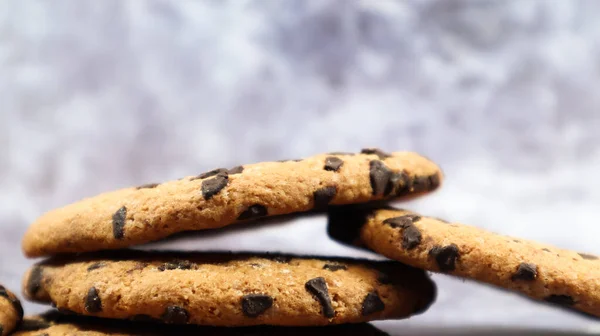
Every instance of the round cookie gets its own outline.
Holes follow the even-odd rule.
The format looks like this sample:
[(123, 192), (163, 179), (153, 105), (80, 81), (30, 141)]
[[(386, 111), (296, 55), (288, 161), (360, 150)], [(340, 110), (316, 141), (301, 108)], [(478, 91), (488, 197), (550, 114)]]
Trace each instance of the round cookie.
[(394, 262), (381, 262), (344, 259), (324, 259), (275, 255), (139, 252), (121, 252), (85, 257), (74, 260), (56, 259), (34, 266), (26, 275), (23, 282), (25, 295), (34, 301), (51, 303), (60, 310), (107, 318), (161, 321), (165, 323), (222, 326), (278, 325), (287, 326), (309, 326), (363, 322), (380, 319), (403, 318), (423, 312), (435, 298), (435, 286), (423, 271)]
[(179, 232), (217, 228), (236, 223), (263, 217), (311, 210), (325, 207), (329, 204), (347, 204), (394, 198), (413, 198), (436, 189), (441, 183), (442, 175), (438, 166), (418, 154), (409, 152), (399, 152), (388, 154), (376, 149), (364, 149), (361, 154), (335, 153), (318, 155), (301, 160), (257, 163), (228, 169), (217, 169), (195, 176), (158, 184), (152, 184), (105, 193), (46, 213), (33, 224), (26, 233), (23, 240), (23, 250), (28, 257), (37, 257), (61, 253), (84, 252), (122, 248), (157, 240)]
[(0, 285), (0, 336), (9, 335), (21, 321), (23, 317), (23, 309), (21, 304), (14, 294), (7, 290), (4, 286)]
[(388, 208), (380, 209), (369, 209), (365, 207), (344, 207), (330, 211), (328, 232), (333, 238), (349, 243), (366, 247), (387, 257), (415, 267), (431, 271), (440, 272), (484, 282), (523, 294), (531, 298), (600, 317), (600, 260), (595, 256), (562, 249), (528, 240), (513, 238), (489, 232), (475, 227), (457, 223), (449, 223), (439, 219), (422, 216), (409, 211)]
[(90, 336), (100, 336), (104, 335), (117, 336), (168, 336), (173, 335), (190, 336), (194, 335), (211, 336), (232, 336), (269, 335), (278, 336), (282, 335), (301, 336), (309, 335), (318, 336), (334, 335), (347, 336), (380, 336), (388, 335), (367, 323), (341, 325), (318, 327), (285, 327), (263, 326), (234, 328), (228, 327), (207, 327), (188, 325), (164, 325), (152, 323), (148, 323), (65, 315), (55, 312), (51, 312), (42, 315), (25, 318), (21, 326), (13, 335), (20, 336), (68, 336), (84, 334)]

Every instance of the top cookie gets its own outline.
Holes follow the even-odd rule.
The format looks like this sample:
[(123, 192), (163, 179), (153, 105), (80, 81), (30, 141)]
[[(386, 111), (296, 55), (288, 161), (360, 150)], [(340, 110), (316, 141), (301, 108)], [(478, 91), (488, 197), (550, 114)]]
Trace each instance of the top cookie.
[(63, 253), (82, 252), (121, 248), (157, 240), (178, 232), (216, 228), (256, 218), (311, 210), (333, 204), (351, 204), (391, 198), (411, 198), (432, 191), (440, 185), (443, 176), (438, 165), (415, 153), (407, 152), (386, 153), (375, 149), (365, 149), (360, 154), (336, 153), (318, 155), (301, 160), (257, 163), (228, 169), (217, 169), (195, 176), (160, 184), (151, 184), (102, 194), (47, 213), (37, 220), (27, 231), (23, 240), (23, 249), (28, 258)]
[(302, 335), (321, 336), (333, 336), (337, 335), (344, 336), (383, 336), (388, 334), (367, 323), (350, 324), (331, 326), (309, 327), (282, 327), (270, 326), (240, 327), (236, 328), (228, 327), (206, 327), (186, 325), (164, 325), (153, 323), (145, 323), (69, 315), (64, 315), (55, 311), (37, 316), (27, 317), (13, 335), (18, 336), (65, 336), (80, 335), (101, 336), (105, 335), (116, 336), (154, 336), (171, 335), (190, 336), (194, 335), (211, 336), (243, 336), (274, 335), (298, 336)]
[(446, 273), (487, 283), (518, 292), (531, 298), (562, 306), (571, 310), (577, 310), (591, 315), (600, 316), (600, 259), (595, 256), (562, 249), (523, 239), (511, 238), (459, 223), (450, 223), (403, 210), (391, 209), (374, 209), (350, 207), (330, 211), (329, 233), (332, 237), (347, 242), (364, 246), (385, 256), (412, 266), (427, 270)]
[(9, 335), (13, 329), (19, 324), (23, 317), (23, 309), (20, 302), (13, 293), (7, 290), (0, 284), (0, 336)]

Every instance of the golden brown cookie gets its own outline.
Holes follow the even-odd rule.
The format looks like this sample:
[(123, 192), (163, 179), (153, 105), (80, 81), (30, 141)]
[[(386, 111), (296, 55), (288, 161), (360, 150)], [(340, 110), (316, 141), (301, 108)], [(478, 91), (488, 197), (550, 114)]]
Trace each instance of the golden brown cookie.
[(21, 304), (17, 297), (12, 293), (5, 288), (4, 286), (0, 285), (0, 336), (4, 336), (10, 334), (15, 328), (19, 324), (23, 317), (23, 309)]
[(33, 267), (24, 278), (24, 294), (34, 301), (52, 303), (60, 310), (107, 318), (161, 321), (165, 323), (225, 326), (272, 325), (293, 326), (307, 326), (363, 322), (380, 319), (403, 318), (423, 312), (435, 298), (435, 287), (424, 272), (395, 262), (381, 262), (344, 259), (324, 259), (275, 255), (139, 252), (128, 251), (116, 253), (81, 257), (74, 260), (54, 259)]
[(56, 312), (51, 312), (38, 316), (34, 316), (25, 318), (22, 325), (13, 335), (24, 336), (68, 336), (77, 335), (100, 336), (104, 335), (119, 336), (164, 336), (170, 335), (193, 336), (250, 336), (267, 335), (279, 336), (283, 335), (300, 336), (306, 335), (315, 336), (335, 335), (346, 336), (380, 336), (388, 335), (367, 323), (341, 325), (318, 327), (284, 327), (264, 326), (232, 328), (228, 327), (207, 327), (188, 325), (169, 325), (108, 319), (61, 314)]
[(368, 248), (385, 256), (415, 267), (431, 271), (440, 272), (484, 282), (521, 293), (537, 300), (541, 300), (600, 317), (600, 260), (595, 256), (562, 249), (528, 240), (508, 237), (463, 224), (446, 222), (442, 220), (423, 216), (404, 210), (390, 209), (368, 209), (368, 207), (344, 207), (330, 211), (329, 232), (333, 238)]
[(441, 183), (442, 175), (438, 166), (416, 153), (406, 152), (387, 153), (374, 149), (365, 149), (360, 154), (338, 153), (323, 154), (300, 160), (251, 164), (230, 169), (216, 169), (206, 173), (160, 184), (152, 184), (105, 193), (46, 213), (33, 224), (26, 233), (23, 242), (24, 253), (30, 258), (67, 252), (82, 252), (121, 248), (157, 240), (178, 232), (216, 228), (261, 217), (293, 213), (325, 207), (329, 204), (347, 204), (394, 198), (411, 198), (435, 190)]

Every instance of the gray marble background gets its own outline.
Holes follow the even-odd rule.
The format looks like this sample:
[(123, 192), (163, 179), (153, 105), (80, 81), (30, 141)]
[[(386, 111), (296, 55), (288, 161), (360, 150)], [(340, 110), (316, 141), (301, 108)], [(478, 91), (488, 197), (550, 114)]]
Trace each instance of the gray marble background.
[[(333, 150), (355, 151), (368, 146), (421, 152), (442, 164), (448, 181), (439, 193), (403, 207), (500, 232), (592, 253), (599, 253), (600, 181), (596, 176), (600, 168), (600, 26), (598, 1), (350, 1), (287, 1), (279, 0), (245, 1), (0, 1), (0, 282), (18, 289), (21, 275), (32, 262), (20, 254), (20, 238), (29, 223), (47, 210), (111, 189), (199, 173), (212, 168), (266, 160), (296, 158)], [(437, 303), (427, 314), (395, 323), (402, 327), (438, 326), (515, 326), (599, 330), (598, 323), (491, 288), (435, 274), (440, 291)], [(324, 218), (314, 218), (202, 239), (184, 239), (164, 245), (185, 249), (265, 249), (338, 255), (361, 255), (327, 239)], [(40, 312), (44, 307), (27, 304), (28, 312)]]

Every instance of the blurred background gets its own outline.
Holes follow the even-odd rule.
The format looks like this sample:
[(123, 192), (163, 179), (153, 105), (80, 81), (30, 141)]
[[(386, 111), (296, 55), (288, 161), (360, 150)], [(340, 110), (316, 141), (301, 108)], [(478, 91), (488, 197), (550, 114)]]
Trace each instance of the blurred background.
[[(20, 287), (20, 277), (32, 262), (20, 254), (20, 239), (29, 224), (47, 210), (112, 189), (194, 175), (217, 167), (280, 159), (293, 159), (329, 151), (358, 151), (364, 147), (380, 147), (386, 151), (415, 150), (442, 164), (447, 180), (442, 189), (432, 196), (401, 206), (434, 216), (475, 225), (504, 234), (534, 239), (564, 248), (599, 254), (600, 180), (595, 176), (600, 169), (600, 30), (599, 1), (419, 1), (355, 0), (107, 1), (0, 1), (0, 282), (15, 290)], [(439, 289), (438, 303), (426, 314), (391, 324), (417, 329), (423, 326), (506, 326), (536, 328), (599, 330), (600, 323), (491, 288), (435, 274)], [(325, 234), (326, 220), (317, 216), (220, 235), (187, 238), (156, 245), (160, 248), (262, 250), (360, 256), (364, 254), (330, 241)], [(43, 311), (45, 307), (26, 304), (29, 313)]]

